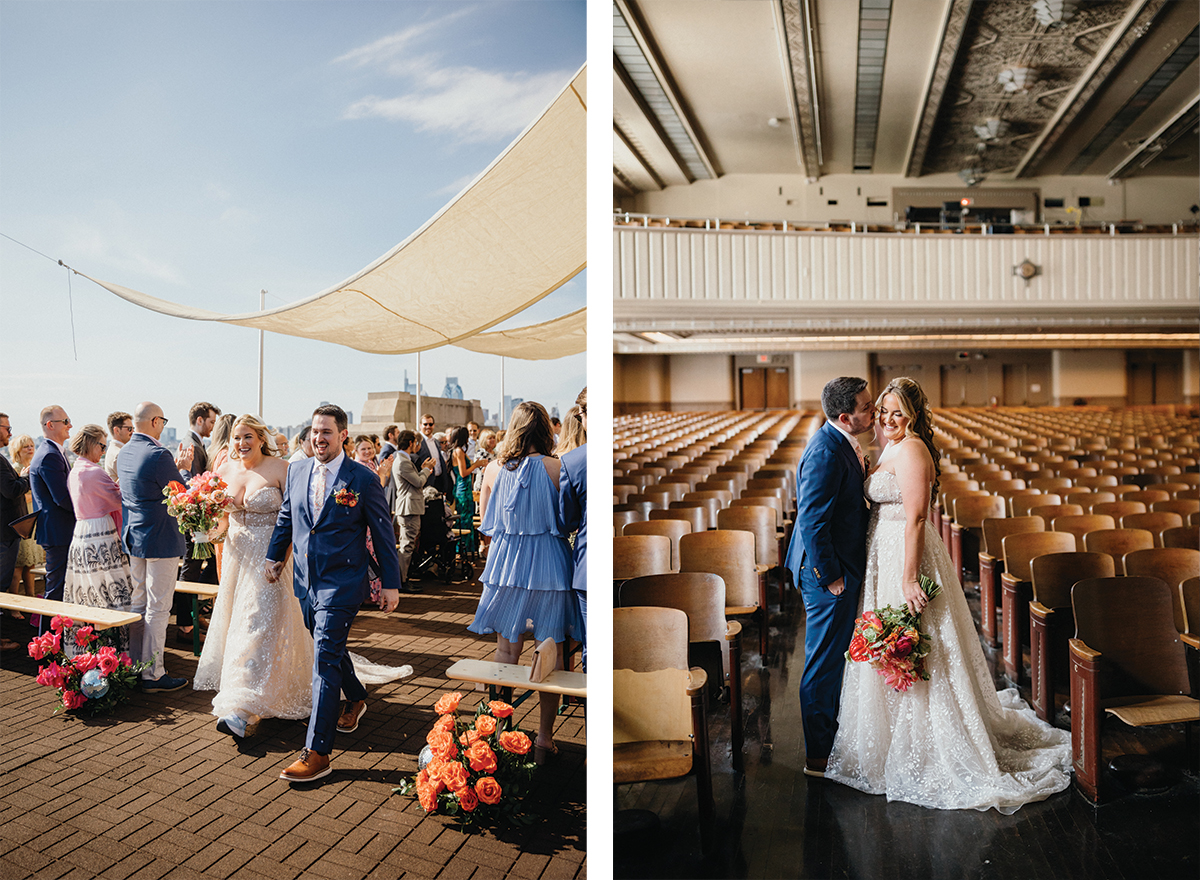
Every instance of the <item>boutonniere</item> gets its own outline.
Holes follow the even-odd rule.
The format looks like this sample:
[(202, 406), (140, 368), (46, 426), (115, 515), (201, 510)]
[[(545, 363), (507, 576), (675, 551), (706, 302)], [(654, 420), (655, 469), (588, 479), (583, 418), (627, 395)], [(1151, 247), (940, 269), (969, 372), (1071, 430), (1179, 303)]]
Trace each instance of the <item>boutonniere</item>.
[(359, 496), (358, 493), (345, 487), (334, 494), (335, 500), (338, 504), (352, 508), (357, 505)]

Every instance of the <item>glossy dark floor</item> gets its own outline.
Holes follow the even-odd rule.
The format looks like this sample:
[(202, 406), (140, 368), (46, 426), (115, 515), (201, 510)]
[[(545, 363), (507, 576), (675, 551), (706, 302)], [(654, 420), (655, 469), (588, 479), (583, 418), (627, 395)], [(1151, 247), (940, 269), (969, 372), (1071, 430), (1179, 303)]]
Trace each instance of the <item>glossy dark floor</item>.
[[(701, 855), (694, 779), (617, 787), (616, 810), (639, 809), (656, 812), (662, 824), (647, 845), (618, 836), (613, 850), (617, 878), (830, 878), (834, 877), (1023, 878), (1194, 878), (1200, 875), (1200, 779), (1186, 773), (1167, 791), (1153, 795), (1125, 793), (1096, 808), (1071, 789), (1005, 817), (994, 811), (937, 811), (894, 802), (802, 775), (804, 748), (797, 692), (803, 661), (804, 614), (792, 594), (785, 612), (772, 613), (768, 661), (761, 665), (753, 626), (743, 634), (743, 671), (746, 742), (744, 775), (731, 771), (728, 706), (710, 705), (709, 718), (717, 820), (709, 855)], [(1106, 724), (1105, 753), (1149, 753), (1175, 769), (1186, 765), (1183, 727), (1135, 732), (1113, 721)], [(998, 654), (987, 652), (992, 671), (1002, 665)], [(978, 600), (973, 590), (967, 590), (978, 620)]]

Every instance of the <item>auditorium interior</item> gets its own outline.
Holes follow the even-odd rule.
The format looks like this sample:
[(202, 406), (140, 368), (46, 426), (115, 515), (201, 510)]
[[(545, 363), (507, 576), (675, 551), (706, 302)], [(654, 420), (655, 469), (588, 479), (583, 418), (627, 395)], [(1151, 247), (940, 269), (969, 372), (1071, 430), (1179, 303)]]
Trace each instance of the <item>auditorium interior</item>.
[[(719, 573), (727, 583), (716, 659), (700, 650), (696, 609), (687, 607), (685, 672), (699, 665), (708, 684), (691, 683), (690, 745), (663, 756), (622, 728), (614, 754), (617, 877), (836, 877), (896, 872), (934, 876), (1195, 877), (1200, 860), (1196, 617), (1197, 533), (1200, 388), (1200, 3), (1159, 0), (709, 0), (613, 0), (613, 145), (614, 655), (617, 672), (658, 670), (634, 615), (656, 589), (683, 608), (683, 572)], [(1040, 717), (1073, 732), (1072, 788), (1013, 813), (928, 810), (804, 777), (797, 685), (803, 667), (804, 611), (781, 566), (795, 510), (795, 465), (821, 420), (820, 391), (830, 378), (863, 376), (874, 395), (900, 375), (920, 381), (933, 409), (944, 480), (932, 516), (953, 553), (997, 686), (1016, 686)], [(1029, 560), (1016, 556), (1006, 571), (1001, 533), (1023, 522), (1033, 532), (1070, 532), (1073, 551), (1106, 553), (1125, 587), (1147, 572), (1130, 553), (1178, 549), (1182, 567), (1152, 563), (1163, 663), (1183, 671), (1162, 691), (1173, 707), (1153, 724), (1086, 707), (1120, 699), (1092, 692), (1071, 637), (1081, 644), (1086, 614), (1059, 594), (1056, 625), (1040, 619)], [(747, 549), (711, 537), (759, 528), (745, 511), (766, 509), (769, 523)], [(1099, 531), (1138, 532), (1128, 546), (1103, 545)], [(629, 710), (616, 680), (616, 717)]]

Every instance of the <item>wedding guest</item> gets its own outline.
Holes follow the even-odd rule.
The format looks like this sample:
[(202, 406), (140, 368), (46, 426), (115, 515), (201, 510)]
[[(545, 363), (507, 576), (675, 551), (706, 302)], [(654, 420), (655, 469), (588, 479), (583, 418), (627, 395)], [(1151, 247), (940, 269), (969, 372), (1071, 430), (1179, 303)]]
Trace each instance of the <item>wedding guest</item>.
[(554, 438), (555, 445), (557, 446), (562, 428), (561, 420), (557, 417), (552, 417), (550, 420)]
[(405, 430), (399, 433), (397, 441), (399, 446), (392, 466), (393, 476), (392, 483), (396, 490), (397, 496), (393, 510), (398, 530), (398, 543), (402, 585), (401, 592), (418, 592), (409, 579), (409, 570), (413, 554), (418, 544), (422, 516), (425, 511), (425, 500), (423, 492), (427, 474), (433, 470), (433, 460), (427, 457), (420, 465), (415, 463), (415, 457), (423, 445), (421, 440), (414, 432)]
[[(491, 462), (495, 457), (495, 450), (497, 443), (497, 433), (489, 429), (483, 429), (479, 435), (476, 454), (475, 458)], [(485, 471), (481, 470), (474, 474), (474, 492), (480, 492)]]
[[(12, 584), (12, 592), (23, 595), (35, 596), (35, 580), (33, 568), (45, 564), (45, 552), (35, 539), (31, 537), (21, 539), (17, 549), (14, 573), (10, 576)], [(28, 486), (28, 473), (35, 451), (34, 439), (25, 433), (14, 437), (7, 443), (13, 468), (20, 477), (25, 478), (26, 489), (19, 505), (22, 516), (33, 511), (32, 494)], [(16, 619), (23, 619), (24, 615), (19, 612), (13, 612), (9, 615)], [(13, 517), (4, 521), (5, 525), (10, 521)]]
[[(36, 537), (46, 553), (45, 599), (62, 601), (68, 553), (74, 529), (75, 517), (67, 485), (69, 466), (63, 445), (69, 437), (71, 421), (61, 406), (51, 405), (41, 411), (40, 418), (44, 441), (34, 454), (29, 473), (33, 501), (38, 514)], [(49, 625), (49, 617), (43, 614), (39, 631), (44, 633)]]
[[(133, 587), (128, 558), (122, 549), (120, 541), (122, 499), (120, 489), (100, 464), (107, 448), (107, 436), (99, 425), (90, 424), (81, 428), (71, 440), (71, 449), (77, 457), (68, 479), (68, 487), (73, 504), (76, 520), (68, 558), (64, 592), (65, 600), (70, 603), (127, 612), (131, 609)], [(115, 640), (114, 646), (120, 653), (129, 649), (129, 627), (119, 627), (107, 631)]]
[[(568, 415), (558, 453), (561, 464), (559, 505), (564, 528), (569, 531), (576, 531), (574, 546), (573, 594), (578, 606), (582, 627), (582, 661), (585, 672), (587, 667), (587, 439), (587, 387), (578, 396)], [(571, 450), (561, 451), (569, 434), (578, 438), (582, 441)], [(574, 421), (578, 427), (571, 426)]]
[[(354, 441), (354, 461), (368, 468), (380, 478), (381, 486), (384, 480), (384, 470), (386, 469), (389, 476), (392, 463), (390, 456), (382, 466), (375, 463), (376, 448), (369, 435), (357, 435)], [(370, 601), (378, 605), (382, 581), (378, 575), (378, 567), (377, 558), (370, 533), (368, 531), (366, 539), (369, 561), (368, 565)]]
[(289, 442), (285, 433), (281, 432), (277, 432), (274, 436), (274, 441), (276, 448), (276, 452), (277, 456), (285, 460), (290, 455)]
[[(181, 472), (189, 479), (214, 469), (205, 448), (204, 439), (211, 436), (217, 420), (222, 414), (220, 409), (207, 401), (194, 403), (189, 412), (190, 435), (184, 443), (192, 448), (191, 466)], [(188, 582), (214, 585), (219, 583), (216, 558), (193, 559), (193, 543), (190, 535), (185, 535), (185, 550), (181, 579)], [(187, 593), (180, 593), (175, 596), (172, 609), (177, 625), (175, 639), (179, 644), (194, 645), (193, 627), (201, 622), (193, 619), (193, 601)]]
[(229, 450), (232, 438), (232, 433), (235, 417), (231, 412), (221, 415), (216, 421), (209, 439), (209, 445), (206, 451), (209, 470), (216, 472), (229, 458)]
[[(25, 514), (25, 495), (29, 487), (28, 479), (24, 478), (9, 460), (0, 456), (0, 590), (18, 592), (14, 576), (21, 540), (20, 536), (9, 524)], [(11, 423), (8, 415), (0, 411), (0, 445), (7, 445), (11, 437)], [(11, 612), (10, 616), (20, 620), (25, 617), (19, 612)], [(17, 455), (13, 453), (13, 462), (17, 462)]]
[(579, 405), (575, 405), (568, 411), (566, 420), (563, 424), (555, 450), (555, 455), (560, 458), (566, 453), (586, 443), (586, 431), (579, 417), (581, 411)]
[(420, 467), (427, 458), (432, 459), (434, 463), (433, 469), (426, 478), (426, 485), (432, 486), (444, 495), (451, 495), (453, 487), (449, 475), (449, 466), (443, 454), (439, 443), (434, 433), (435, 423), (434, 417), (427, 413), (421, 417), (422, 447), (414, 458), (414, 464)]
[(454, 500), (457, 517), (457, 527), (467, 533), (462, 538), (464, 550), (473, 551), (475, 547), (475, 537), (474, 520), (475, 510), (473, 480), (472, 475), (477, 472), (483, 472), (488, 462), (481, 458), (470, 464), (466, 453), (469, 436), (467, 427), (457, 427), (450, 433), (451, 459), (451, 474), (454, 479)]
[(116, 411), (109, 414), (106, 420), (110, 436), (103, 466), (108, 475), (115, 481), (116, 477), (116, 459), (120, 449), (127, 443), (133, 432), (132, 414), (121, 411)]
[(480, 426), (475, 421), (469, 421), (466, 426), (468, 433), (468, 442), (466, 450), (468, 459), (474, 461), (478, 455), (480, 431)]
[(293, 441), (293, 451), (291, 455), (288, 459), (288, 463), (295, 463), (312, 457), (312, 449), (310, 437), (311, 427), (306, 424)]
[(191, 466), (192, 447), (182, 445), (176, 459), (160, 444), (159, 439), (168, 421), (157, 404), (147, 401), (138, 405), (134, 412), (135, 433), (118, 456), (119, 483), (122, 496), (123, 544), (130, 557), (130, 569), (133, 580), (132, 611), (144, 615), (141, 623), (132, 625), (130, 635), (130, 653), (136, 661), (148, 660), (153, 664), (142, 675), (142, 690), (162, 692), (180, 689), (188, 684), (188, 679), (168, 676), (163, 662), (166, 634), (179, 564), (185, 549), (185, 542), (176, 522), (167, 512), (163, 491), (171, 481), (185, 482), (180, 469)]
[[(397, 488), (392, 476), (393, 465), (398, 448), (397, 443), (399, 427), (393, 423), (385, 427), (383, 443), (375, 460), (380, 466), (379, 472), (384, 481), (383, 483), (388, 509), (395, 511)], [(383, 464), (385, 459), (389, 460), (387, 466)], [(399, 539), (399, 534), (397, 530), (397, 539)]]

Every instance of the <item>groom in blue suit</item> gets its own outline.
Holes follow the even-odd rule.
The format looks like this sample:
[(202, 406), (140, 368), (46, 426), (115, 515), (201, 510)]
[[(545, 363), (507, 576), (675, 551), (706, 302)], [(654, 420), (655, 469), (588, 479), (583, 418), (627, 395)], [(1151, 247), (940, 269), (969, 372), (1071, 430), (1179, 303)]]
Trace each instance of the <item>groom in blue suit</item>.
[[(330, 775), (330, 755), (335, 732), (353, 732), (366, 709), (366, 690), (356, 676), (346, 647), (350, 628), (362, 603), (369, 597), (367, 534), (371, 535), (382, 582), (381, 608), (388, 613), (398, 605), (401, 579), (391, 515), (377, 474), (346, 457), (342, 449), (347, 436), (347, 416), (339, 406), (323, 405), (314, 412), (310, 435), (314, 456), (289, 466), (283, 502), (267, 553), (266, 574), (268, 582), (277, 582), (291, 548), (293, 559), (294, 588), (315, 643), (312, 708), (304, 751), (299, 758), (281, 773), (281, 778), (293, 782), (308, 782)], [(342, 708), (340, 694), (344, 692), (349, 703)]]
[(874, 410), (865, 379), (843, 377), (830, 381), (822, 391), (822, 407), (827, 419), (808, 444), (797, 471), (797, 518), (785, 563), (802, 594), (806, 615), (805, 664), (799, 691), (806, 750), (805, 775), (823, 777), (835, 735), (846, 652), (852, 637), (866, 561), (867, 504), (863, 493), (867, 462), (855, 436), (871, 428)]

